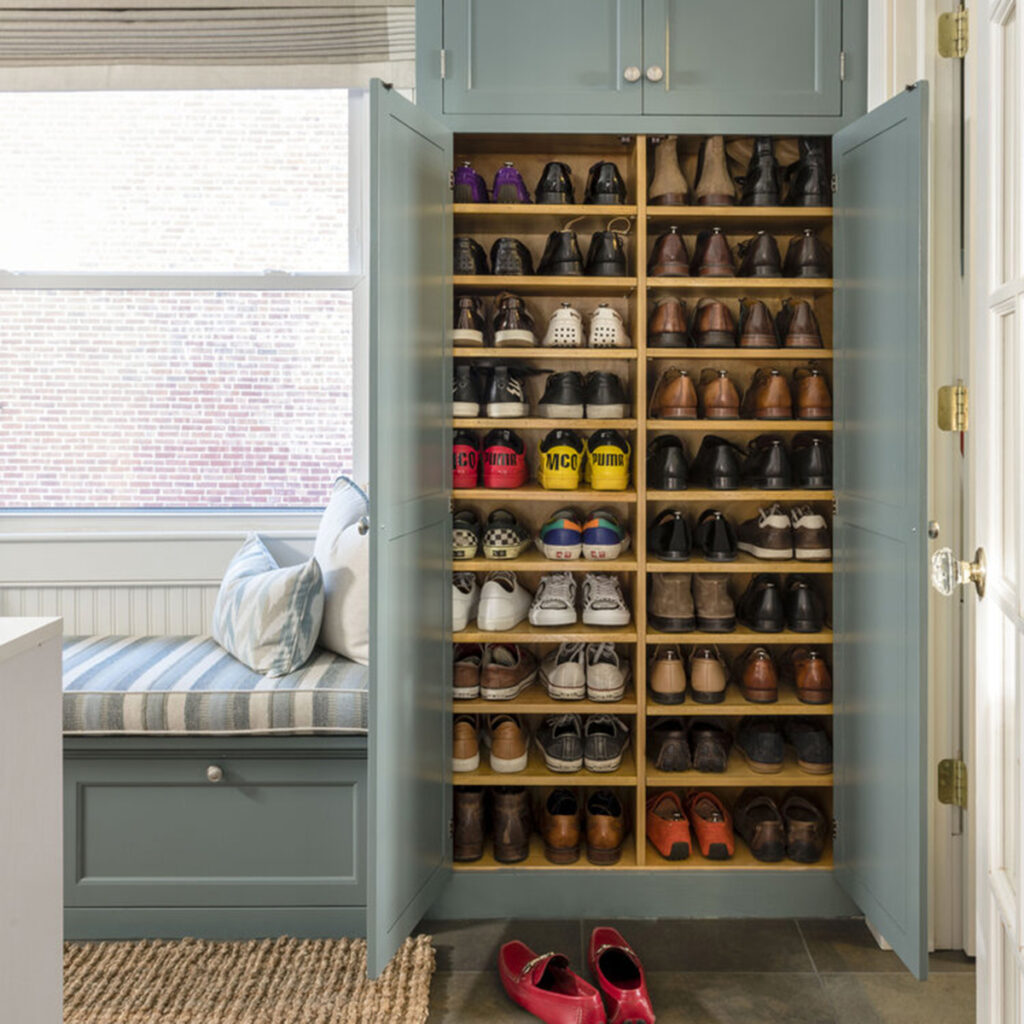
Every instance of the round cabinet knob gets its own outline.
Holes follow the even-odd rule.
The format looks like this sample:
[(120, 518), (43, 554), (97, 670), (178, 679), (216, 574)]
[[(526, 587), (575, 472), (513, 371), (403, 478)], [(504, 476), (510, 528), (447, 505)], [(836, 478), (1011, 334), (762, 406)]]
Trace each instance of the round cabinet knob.
[(623, 75), (626, 82), (635, 83), (641, 78), (641, 69), (637, 66), (629, 66), (624, 69)]
[(216, 765), (209, 765), (206, 771), (207, 779), (212, 783), (219, 783), (223, 778), (223, 772), (222, 768)]
[(664, 76), (663, 69), (655, 64), (647, 69), (646, 74), (647, 80), (651, 82), (658, 82), (662, 80)]

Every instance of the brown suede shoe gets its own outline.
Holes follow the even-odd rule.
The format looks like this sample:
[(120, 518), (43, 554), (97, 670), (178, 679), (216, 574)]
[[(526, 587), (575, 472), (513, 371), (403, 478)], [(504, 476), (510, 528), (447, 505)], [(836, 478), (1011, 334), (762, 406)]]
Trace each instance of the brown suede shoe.
[(695, 346), (700, 348), (713, 347), (736, 347), (736, 324), (729, 307), (722, 301), (710, 298), (702, 298), (694, 311), (691, 327), (691, 337)]
[(735, 606), (728, 589), (729, 574), (694, 574), (693, 581), (693, 595), (696, 612), (697, 628), (702, 631), (720, 633), (729, 632), (735, 629), (736, 621)]
[(805, 300), (786, 298), (776, 320), (776, 325), (785, 348), (822, 348), (823, 344), (820, 327), (812, 305)]
[(658, 630), (666, 632), (685, 632), (694, 630), (696, 625), (693, 595), (691, 589), (691, 573), (655, 573), (651, 575), (650, 593), (648, 601), (648, 616), (652, 625)]
[(698, 403), (696, 387), (687, 370), (671, 365), (659, 375), (653, 391), (650, 406), (651, 418), (676, 419), (696, 419), (698, 414)]
[(701, 401), (704, 417), (708, 419), (739, 419), (740, 403), (740, 394), (726, 369), (714, 370), (708, 369), (702, 374), (701, 389)]
[(685, 303), (674, 297), (658, 299), (648, 322), (648, 347), (688, 347), (688, 315)]
[(786, 852), (785, 829), (781, 812), (773, 798), (761, 791), (749, 789), (741, 793), (733, 809), (734, 824), (737, 831), (747, 844), (756, 859), (765, 862), (777, 862), (783, 859)]
[(715, 227), (709, 230), (703, 230), (698, 235), (693, 258), (690, 264), (690, 272), (692, 276), (709, 277), (735, 277), (735, 264), (728, 240), (721, 228)]
[(663, 276), (689, 276), (689, 258), (685, 242), (677, 226), (672, 225), (658, 237), (654, 244), (648, 264), (648, 276), (654, 277)]
[(454, 718), (453, 729), (453, 773), (477, 771), (480, 764), (479, 741), (479, 723), (476, 715), (459, 715)]
[(817, 805), (798, 794), (790, 794), (784, 799), (780, 811), (785, 825), (786, 853), (789, 858), (799, 863), (816, 863), (821, 857), (825, 849), (827, 827), (824, 815)]
[(696, 205), (736, 205), (736, 188), (728, 167), (723, 136), (716, 135), (706, 138), (702, 143), (699, 156), (697, 178), (694, 192)]
[(819, 650), (800, 647), (791, 651), (790, 660), (798, 701), (809, 704), (826, 704), (832, 701), (833, 694), (832, 679), (826, 661)]
[(740, 306), (740, 332), (739, 347), (744, 348), (779, 348), (779, 342), (773, 318), (766, 304), (761, 300), (742, 298)]
[(707, 704), (723, 702), (725, 698), (728, 677), (725, 662), (716, 646), (694, 647), (690, 660), (690, 685), (693, 698), (696, 702)]
[(525, 770), (528, 759), (528, 738), (525, 728), (517, 715), (495, 714), (489, 716), (484, 739), (490, 749), (490, 766), (496, 773), (512, 773)]
[(473, 861), (481, 858), (483, 854), (484, 836), (484, 790), (480, 787), (458, 787), (454, 787), (454, 834), (453, 859), (460, 862)]
[(832, 399), (827, 380), (817, 367), (808, 368), (800, 367), (794, 373), (795, 413), (796, 419), (832, 419)]
[(621, 855), (621, 848), (626, 834), (626, 825), (624, 808), (616, 795), (611, 790), (599, 790), (588, 797), (586, 808), (586, 832), (587, 858), (592, 864), (608, 865), (617, 863)]
[(684, 205), (690, 202), (690, 190), (679, 163), (677, 146), (678, 136), (672, 135), (666, 137), (654, 147), (653, 160), (655, 171), (649, 190), (649, 197), (648, 201), (650, 205)]
[(742, 657), (740, 676), (741, 691), (745, 700), (755, 703), (775, 703), (778, 698), (778, 671), (774, 658), (766, 647), (754, 647)]
[(679, 645), (657, 645), (649, 664), (649, 678), (648, 682), (651, 698), (656, 703), (666, 705), (674, 705), (684, 703), (687, 679), (683, 660)]
[(501, 863), (512, 863), (524, 860), (528, 855), (531, 830), (529, 804), (527, 790), (523, 787), (494, 787), (492, 791), (493, 799), (493, 844), (495, 860)]
[(543, 803), (540, 818), (540, 830), (544, 842), (546, 859), (555, 864), (566, 864), (575, 863), (579, 858), (582, 829), (582, 818), (578, 799), (574, 792), (566, 788), (560, 788), (552, 791)]
[(791, 419), (793, 415), (792, 400), (788, 382), (778, 369), (758, 368), (743, 400), (742, 411), (744, 417), (761, 420)]

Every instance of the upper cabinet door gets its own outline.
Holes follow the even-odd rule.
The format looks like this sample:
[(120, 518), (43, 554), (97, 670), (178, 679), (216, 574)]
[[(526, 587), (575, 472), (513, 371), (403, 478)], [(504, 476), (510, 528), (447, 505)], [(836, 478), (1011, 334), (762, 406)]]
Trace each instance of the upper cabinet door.
[(834, 0), (644, 0), (644, 114), (840, 116), (843, 87), (840, 76), (842, 40), (842, 1)]
[(453, 160), (451, 132), (375, 80), (370, 95), (371, 224), (369, 378), (371, 579), (370, 608), (371, 623), (368, 851), (368, 972), (376, 978), (450, 876), (450, 559), (451, 361), (448, 337), (452, 253), (449, 176)]
[(835, 520), (834, 647), (835, 694), (834, 735), (837, 880), (919, 979), (927, 974), (927, 790), (926, 773), (927, 629), (926, 480), (927, 340), (927, 84), (919, 83), (839, 132), (833, 139), (833, 167), (837, 181), (834, 209), (835, 484), (838, 513)]
[(503, 115), (582, 114), (638, 114), (642, 112), (643, 90), (639, 80), (627, 81), (627, 68), (642, 69), (642, 0), (444, 0), (444, 46), (447, 53), (442, 105), (446, 114), (486, 113)]

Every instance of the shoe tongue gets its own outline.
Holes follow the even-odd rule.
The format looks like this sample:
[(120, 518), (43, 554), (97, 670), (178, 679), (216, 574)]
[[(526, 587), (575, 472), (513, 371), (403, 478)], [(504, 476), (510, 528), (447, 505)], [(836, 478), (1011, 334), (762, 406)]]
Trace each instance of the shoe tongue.
[(718, 823), (724, 820), (719, 808), (709, 799), (703, 798), (698, 801), (695, 809), (697, 814), (706, 821)]
[(492, 661), (506, 667), (514, 667), (516, 663), (516, 658), (513, 649), (506, 645), (496, 645), (492, 652)]

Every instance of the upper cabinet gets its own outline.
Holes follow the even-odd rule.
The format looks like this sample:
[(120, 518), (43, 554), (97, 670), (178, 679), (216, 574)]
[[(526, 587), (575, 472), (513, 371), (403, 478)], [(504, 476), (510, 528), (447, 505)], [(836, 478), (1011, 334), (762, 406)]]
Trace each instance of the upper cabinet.
[(867, 0), (575, 0), (417, 0), (417, 104), (458, 131), (724, 132), (728, 133), (793, 131), (795, 118), (804, 134), (831, 134), (866, 110)]

